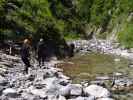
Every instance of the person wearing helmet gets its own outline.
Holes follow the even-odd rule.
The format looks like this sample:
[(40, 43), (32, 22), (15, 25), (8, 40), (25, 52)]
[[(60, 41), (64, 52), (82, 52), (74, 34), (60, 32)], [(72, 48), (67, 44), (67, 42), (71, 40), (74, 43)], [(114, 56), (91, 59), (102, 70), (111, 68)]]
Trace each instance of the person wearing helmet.
[(45, 44), (43, 38), (41, 38), (37, 45), (37, 52), (38, 58), (39, 66), (43, 66), (44, 65), (44, 61), (46, 57), (45, 50)]
[(29, 51), (30, 49), (29, 40), (27, 39), (25, 39), (22, 46), (21, 50), (20, 54), (21, 52), (21, 58), (23, 62), (25, 65), (25, 67), (24, 72), (28, 74), (28, 68), (31, 66), (30, 63), (29, 59), (30, 55)]

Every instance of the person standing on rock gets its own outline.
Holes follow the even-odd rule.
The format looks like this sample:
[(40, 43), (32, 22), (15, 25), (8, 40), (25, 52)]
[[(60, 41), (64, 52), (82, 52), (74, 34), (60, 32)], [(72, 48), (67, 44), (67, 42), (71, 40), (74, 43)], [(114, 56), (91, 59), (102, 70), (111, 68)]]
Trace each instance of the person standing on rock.
[(28, 68), (31, 67), (29, 57), (30, 59), (30, 54), (29, 50), (30, 52), (30, 47), (29, 40), (27, 39), (25, 39), (22, 46), (21, 51), (21, 58), (23, 62), (25, 65), (25, 67), (24, 72), (28, 74)]
[(43, 38), (41, 38), (37, 45), (37, 52), (38, 58), (39, 66), (43, 66), (44, 64), (44, 60), (46, 59), (45, 48), (45, 44)]

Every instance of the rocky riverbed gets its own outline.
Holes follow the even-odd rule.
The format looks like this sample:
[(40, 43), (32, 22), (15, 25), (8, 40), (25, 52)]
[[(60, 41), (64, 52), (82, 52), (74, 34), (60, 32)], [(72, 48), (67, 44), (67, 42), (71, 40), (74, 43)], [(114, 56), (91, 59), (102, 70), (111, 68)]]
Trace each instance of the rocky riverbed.
[(97, 52), (105, 54), (117, 55), (118, 56), (124, 57), (128, 59), (133, 59), (133, 48), (127, 49), (122, 46), (120, 46), (120, 43), (116, 42), (114, 42), (106, 40), (97, 40), (94, 39), (90, 40), (80, 40), (70, 41), (67, 43), (74, 43), (76, 48), (76, 49), (75, 51), (83, 53), (90, 52)]
[(113, 100), (111, 97), (111, 92), (107, 89), (99, 85), (93, 84), (89, 85), (81, 84), (73, 84), (71, 79), (63, 74), (63, 73), (62, 69), (56, 68), (56, 64), (61, 62), (56, 60), (48, 61), (50, 62), (45, 62), (45, 65), (40, 68), (37, 64), (35, 60), (33, 61), (32, 62), (33, 67), (29, 69), (29, 74), (25, 74), (23, 73), (24, 67), (20, 58), (18, 57), (8, 55), (1, 52), (0, 55), (0, 100)]

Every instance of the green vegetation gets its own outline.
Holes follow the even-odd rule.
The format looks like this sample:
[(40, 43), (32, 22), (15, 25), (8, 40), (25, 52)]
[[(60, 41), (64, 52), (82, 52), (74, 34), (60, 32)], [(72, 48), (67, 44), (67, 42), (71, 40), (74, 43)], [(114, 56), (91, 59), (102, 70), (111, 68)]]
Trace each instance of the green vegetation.
[[(132, 4), (133, 6), (133, 0), (0, 0), (0, 33), (1, 39), (8, 38), (15, 39), (19, 39), (25, 37), (29, 37), (29, 36), (33, 38), (33, 40), (38, 40), (38, 38), (43, 36), (47, 39), (59, 40), (59, 41), (63, 39), (63, 35), (67, 39), (74, 39), (79, 38), (79, 36), (87, 38), (90, 34), (92, 32), (94, 32), (98, 37), (105, 38), (110, 34), (114, 34), (119, 33), (123, 35), (126, 34), (122, 32), (130, 33), (128, 35), (131, 33), (125, 31), (132, 31), (131, 29), (127, 28), (125, 28), (126, 23), (128, 23), (127, 20), (130, 15), (132, 15), (133, 9)], [(128, 39), (121, 42), (124, 36), (119, 36), (119, 39), (122, 44), (130, 46), (132, 46), (127, 44), (130, 42), (126, 42)], [(129, 23), (133, 23), (132, 19)]]
[(122, 44), (127, 48), (128, 48), (132, 47), (133, 49), (133, 24), (127, 24), (123, 30), (123, 31), (119, 33), (118, 38), (121, 44)]
[(76, 34), (77, 33), (69, 33), (67, 34), (68, 33), (64, 34), (65, 41), (66, 40), (77, 40), (81, 38), (81, 36)]

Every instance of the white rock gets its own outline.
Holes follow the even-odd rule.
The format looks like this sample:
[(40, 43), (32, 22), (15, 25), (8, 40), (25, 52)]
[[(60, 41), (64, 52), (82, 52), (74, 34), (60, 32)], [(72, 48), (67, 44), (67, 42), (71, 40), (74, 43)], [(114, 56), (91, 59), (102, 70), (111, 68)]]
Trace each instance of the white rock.
[(11, 88), (6, 88), (8, 89), (3, 90), (3, 94), (10, 97), (14, 97), (18, 96), (17, 91), (16, 90)]
[(71, 89), (69, 85), (65, 86), (59, 89), (59, 94), (63, 96), (67, 96), (71, 94), (70, 93)]
[(84, 92), (89, 95), (91, 95), (97, 98), (108, 97), (110, 96), (110, 93), (107, 89), (97, 85), (91, 85), (87, 87), (84, 89)]
[(70, 92), (71, 95), (78, 95), (78, 96), (82, 94), (82, 86), (79, 84), (71, 84), (70, 87), (71, 91)]

